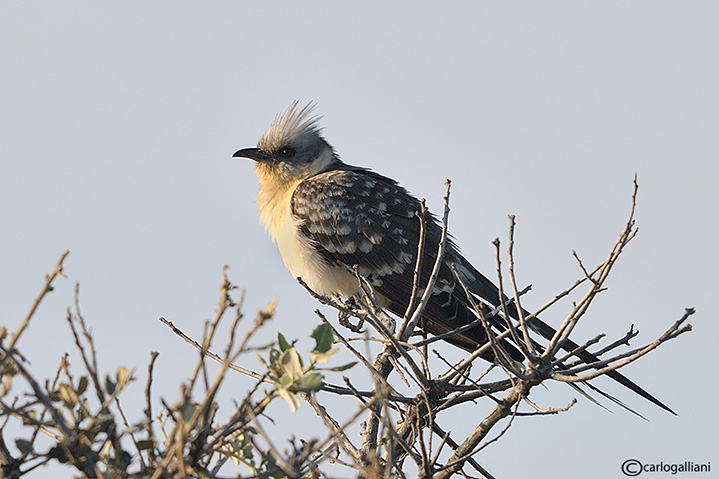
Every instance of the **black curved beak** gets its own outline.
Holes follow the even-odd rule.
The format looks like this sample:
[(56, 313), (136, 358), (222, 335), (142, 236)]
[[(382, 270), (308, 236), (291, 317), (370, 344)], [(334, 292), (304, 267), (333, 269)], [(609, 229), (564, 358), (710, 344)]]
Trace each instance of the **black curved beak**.
[(258, 148), (245, 148), (240, 150), (239, 150), (232, 155), (232, 157), (239, 157), (251, 159), (257, 161), (265, 161), (270, 157), (266, 153)]

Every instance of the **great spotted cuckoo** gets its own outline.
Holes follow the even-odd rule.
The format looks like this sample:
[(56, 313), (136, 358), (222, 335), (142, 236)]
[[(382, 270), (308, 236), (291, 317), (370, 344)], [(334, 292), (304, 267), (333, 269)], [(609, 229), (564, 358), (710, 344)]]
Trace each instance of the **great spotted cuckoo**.
[[(366, 168), (346, 164), (322, 135), (318, 116), (311, 116), (315, 107), (312, 103), (300, 109), (296, 101), (282, 114), (278, 115), (255, 147), (242, 149), (232, 156), (253, 159), (260, 186), (256, 200), (261, 221), (278, 247), (285, 265), (295, 278), (299, 277), (318, 294), (351, 297), (361, 291), (356, 271), (371, 282), (382, 307), (401, 317), (406, 311), (412, 294), (421, 223), (417, 214), (422, 204), (396, 181)], [(423, 315), (421, 326), (432, 335), (447, 333), (476, 320), (475, 306), (478, 302), (495, 307), (501, 304), (498, 288), (463, 256), (453, 241), (449, 239), (435, 285)], [(426, 247), (422, 251), (419, 285), (426, 285), (434, 264), (443, 227), (436, 217), (428, 214), (423, 228)], [(470, 352), (487, 342), (484, 326), (478, 323), (474, 328), (447, 337), (447, 341)], [(617, 371), (610, 371), (608, 376), (667, 411), (674, 412), (649, 393)], [(527, 325), (547, 340), (555, 334), (554, 329), (535, 316)], [(521, 351), (505, 340), (501, 344), (513, 360), (524, 360)], [(575, 356), (587, 363), (597, 362), (597, 356), (582, 349)], [(577, 350), (578, 345), (567, 339), (562, 346), (567, 351)], [(511, 317), (519, 317), (515, 306), (507, 308)], [(492, 323), (501, 330), (506, 323), (495, 318)], [(495, 356), (489, 348), (483, 358), (492, 361)], [(422, 287), (415, 289), (416, 294), (422, 296)]]

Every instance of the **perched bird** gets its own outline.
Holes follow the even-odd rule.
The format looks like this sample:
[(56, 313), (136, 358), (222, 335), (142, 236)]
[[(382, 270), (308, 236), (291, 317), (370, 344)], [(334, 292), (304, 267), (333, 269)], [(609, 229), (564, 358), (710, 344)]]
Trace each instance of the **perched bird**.
[[(345, 164), (322, 135), (318, 116), (312, 116), (316, 105), (311, 103), (301, 109), (296, 101), (283, 113), (278, 115), (255, 147), (238, 150), (233, 156), (253, 159), (260, 186), (256, 200), (261, 221), (278, 247), (285, 265), (295, 278), (299, 277), (318, 294), (351, 297), (361, 291), (354, 268), (372, 283), (382, 307), (401, 317), (406, 312), (413, 289), (413, 281), (420, 234), (420, 201), (395, 181), (366, 168)], [(479, 299), (493, 308), (501, 304), (498, 288), (465, 258), (450, 237), (447, 243), (439, 275), (422, 318), (424, 331), (435, 335), (450, 332), (477, 319), (473, 304)], [(425, 247), (422, 251), (419, 285), (427, 285), (435, 260), (443, 228), (435, 216), (427, 215), (424, 228)], [(448, 338), (447, 342), (472, 352), (488, 340), (482, 324)], [(644, 398), (673, 413), (667, 406), (617, 371), (612, 371), (608, 375)], [(538, 318), (532, 318), (528, 325), (546, 339), (551, 338), (556, 331)], [(505, 340), (502, 344), (513, 360), (524, 360), (522, 352)], [(598, 358), (584, 350), (576, 355), (589, 364)], [(578, 345), (569, 340), (562, 346), (568, 351), (576, 349)], [(464, 288), (456, 279), (456, 273), (474, 297), (468, 298)], [(492, 361), (494, 357), (490, 348), (483, 358)], [(508, 307), (510, 315), (516, 317), (516, 308)], [(494, 326), (504, 328), (495, 318)]]

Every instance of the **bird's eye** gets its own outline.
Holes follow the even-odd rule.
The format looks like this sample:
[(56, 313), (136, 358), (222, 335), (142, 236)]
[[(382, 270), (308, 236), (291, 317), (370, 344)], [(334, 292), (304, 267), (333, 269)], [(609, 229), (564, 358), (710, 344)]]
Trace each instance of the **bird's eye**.
[(288, 158), (294, 156), (296, 152), (295, 149), (289, 146), (285, 146), (279, 151), (280, 155), (286, 158)]

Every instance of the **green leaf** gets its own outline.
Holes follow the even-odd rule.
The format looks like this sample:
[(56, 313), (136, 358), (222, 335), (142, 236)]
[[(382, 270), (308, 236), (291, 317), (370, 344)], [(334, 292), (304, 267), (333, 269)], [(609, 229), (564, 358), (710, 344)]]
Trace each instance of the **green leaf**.
[(254, 468), (253, 453), (252, 446), (243, 434), (239, 433), (234, 440), (231, 439), (226, 442), (224, 448), (220, 449), (220, 453), (225, 455), (231, 459), (235, 465), (239, 465), (241, 461), (245, 462), (249, 467)]
[(115, 449), (114, 456), (111, 461), (112, 465), (117, 468), (121, 471), (125, 471), (132, 461), (132, 455), (126, 451), (122, 449)]
[(258, 352), (257, 357), (259, 361), (265, 368), (269, 369), (269, 367), (267, 363)]
[(78, 396), (81, 396), (87, 389), (89, 381), (87, 376), (82, 376), (79, 380), (77, 391)]
[(291, 346), (286, 340), (284, 336), (280, 333), (278, 333), (278, 345), (280, 349), (280, 351), (284, 352), (290, 348)]
[(30, 441), (23, 439), (16, 439), (15, 444), (18, 450), (23, 454), (28, 454), (32, 452), (33, 448), (32, 444)]
[(274, 382), (277, 388), (278, 389), (291, 387), (293, 380), (286, 374), (284, 374)]
[(98, 432), (102, 432), (106, 433), (115, 427), (114, 417), (112, 413), (108, 412), (104, 412), (106, 413), (101, 413), (97, 414), (96, 419), (96, 424)]
[(313, 351), (320, 353), (326, 353), (331, 350), (334, 339), (334, 336), (332, 328), (329, 323), (322, 323), (313, 330), (311, 337), (315, 339), (316, 345)]
[(56, 459), (61, 463), (67, 463), (69, 460), (69, 456), (68, 456), (66, 447), (62, 443), (58, 443), (47, 452), (47, 457)]
[(310, 373), (307, 373), (294, 383), (290, 390), (293, 392), (312, 392), (319, 391), (323, 386), (323, 376), (319, 373), (314, 372)]
[(111, 380), (108, 374), (105, 377), (105, 389), (107, 393), (111, 395), (115, 392), (116, 388), (116, 383)]
[(314, 362), (319, 363), (327, 363), (331, 355), (335, 354), (338, 350), (338, 348), (333, 348), (325, 352), (310, 351), (310, 354)]
[(197, 408), (197, 404), (189, 401), (182, 405), (180, 409), (182, 416), (183, 421), (187, 422), (191, 419)]
[(79, 401), (79, 399), (74, 389), (69, 385), (65, 383), (61, 383), (59, 386), (59, 394), (61, 399), (67, 408), (74, 408)]
[(301, 404), (299, 399), (296, 394), (293, 393), (283, 388), (277, 389), (278, 396), (287, 401), (290, 407), (291, 412), (295, 412), (299, 408)]
[(154, 448), (154, 441), (150, 440), (138, 440), (137, 443), (137, 449), (140, 450), (150, 450)]
[(301, 359), (295, 348), (292, 347), (285, 352), (281, 359), (281, 365), (284, 372), (293, 382), (302, 377), (304, 373)]
[(344, 365), (340, 366), (324, 368), (319, 368), (326, 371), (330, 371), (337, 372), (344, 371), (351, 368), (357, 364), (357, 362), (355, 361)]

